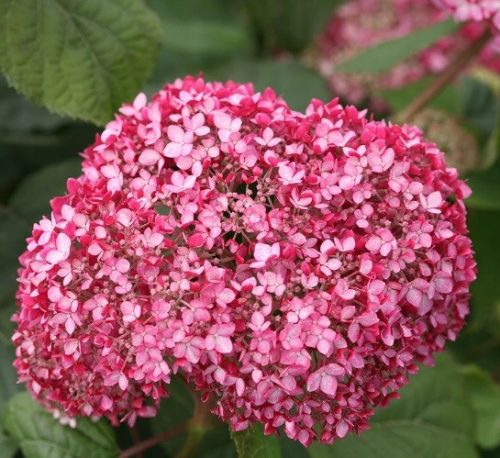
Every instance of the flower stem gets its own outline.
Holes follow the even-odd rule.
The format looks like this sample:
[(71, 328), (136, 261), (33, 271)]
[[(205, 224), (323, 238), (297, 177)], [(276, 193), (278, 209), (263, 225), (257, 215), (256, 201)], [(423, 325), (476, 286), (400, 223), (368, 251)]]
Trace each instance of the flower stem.
[(153, 447), (174, 437), (188, 430), (189, 426), (189, 422), (186, 422), (175, 428), (161, 433), (136, 444), (120, 453), (119, 458), (130, 458), (135, 456), (148, 449)]
[[(133, 426), (135, 427), (130, 428), (130, 435), (133, 441), (134, 446), (135, 445), (141, 443), (142, 441), (139, 430), (138, 430), (137, 426)], [(139, 458), (143, 458), (143, 454), (144, 453), (140, 452), (136, 454), (136, 457)]]
[(446, 88), (478, 54), (492, 37), (489, 27), (478, 39), (473, 42), (456, 56), (439, 76), (404, 109), (396, 117), (397, 122), (410, 122), (415, 115), (424, 108)]

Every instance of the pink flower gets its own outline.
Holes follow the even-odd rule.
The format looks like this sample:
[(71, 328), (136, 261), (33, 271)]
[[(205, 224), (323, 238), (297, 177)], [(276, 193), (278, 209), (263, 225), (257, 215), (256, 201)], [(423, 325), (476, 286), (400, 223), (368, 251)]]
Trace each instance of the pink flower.
[(375, 234), (370, 237), (366, 242), (365, 246), (370, 252), (375, 253), (379, 253), (383, 256), (387, 256), (397, 245), (396, 241), (394, 237), (391, 232), (387, 229), (378, 229)]
[(338, 386), (337, 377), (343, 375), (345, 371), (342, 367), (336, 364), (329, 364), (319, 369), (315, 372), (311, 373), (307, 380), (307, 390), (310, 392), (320, 390), (329, 397), (334, 397)]
[(216, 325), (210, 328), (209, 333), (205, 339), (205, 345), (207, 350), (215, 350), (222, 354), (232, 353), (233, 345), (230, 337), (233, 333), (235, 328), (233, 324), (226, 324), (224, 325)]
[(281, 165), (279, 167), (278, 172), (280, 177), (280, 181), (285, 184), (298, 184), (302, 182), (304, 175), (305, 177), (305, 172), (302, 170), (296, 172), (293, 168), (287, 165)]
[(439, 213), (441, 212), (440, 208), (442, 204), (442, 197), (440, 191), (436, 191), (431, 193), (427, 196), (420, 195), (420, 203), (428, 212), (433, 213)]
[(217, 112), (219, 113), (214, 114), (214, 123), (218, 130), (218, 136), (221, 142), (228, 142), (237, 139), (238, 137), (237, 135), (241, 127), (242, 123), (241, 119), (237, 118), (232, 119), (230, 115), (222, 112)]
[(84, 151), (83, 175), (68, 181), (67, 193), (51, 200), (52, 215), (35, 225), (21, 260), (14, 341), (19, 378), (42, 404), (73, 422), (76, 416), (106, 417), (116, 424), (154, 415), (159, 402), (167, 395), (171, 371), (181, 375), (210, 402), (213, 412), (237, 431), (259, 421), (270, 434), (278, 431), (307, 446), (317, 439), (330, 444), (352, 431), (364, 431), (375, 407), (385, 405), (418, 369), (418, 363), (432, 363), (432, 355), (458, 334), (468, 313), (469, 287), (475, 276), (475, 263), (467, 230), (463, 200), (470, 192), (434, 144), (426, 142), (418, 128), (376, 121), (364, 110), (313, 100), (303, 115), (292, 110), (270, 89), (256, 93), (250, 84), (212, 83), (189, 76), (166, 86), (148, 102), (143, 95), (124, 107), (95, 143)]
[(141, 308), (139, 304), (134, 304), (129, 301), (125, 301), (120, 305), (120, 309), (123, 315), (123, 321), (126, 323), (130, 323), (140, 318), (141, 314)]
[(172, 175), (171, 180), (171, 184), (167, 184), (166, 189), (173, 193), (180, 193), (187, 190), (192, 189), (196, 181), (196, 177), (192, 175), (185, 175), (181, 172), (175, 171)]
[(66, 260), (69, 256), (70, 252), (71, 242), (70, 238), (64, 233), (59, 233), (56, 238), (55, 243), (55, 247), (47, 253), (45, 258), (48, 263), (53, 264), (57, 264), (62, 261)]
[(190, 154), (193, 148), (193, 132), (186, 132), (180, 127), (176, 125), (170, 125), (167, 130), (167, 134), (170, 141), (164, 148), (163, 153), (166, 157), (177, 158), (181, 156), (185, 156)]
[(267, 262), (280, 256), (280, 248), (279, 243), (275, 243), (272, 245), (261, 243), (256, 243), (254, 250), (254, 257), (255, 261), (249, 266), (256, 268), (260, 268), (266, 266)]
[(139, 159), (139, 163), (145, 166), (149, 166), (154, 165), (159, 162), (161, 158), (161, 154), (157, 151), (153, 149), (147, 148), (140, 154)]

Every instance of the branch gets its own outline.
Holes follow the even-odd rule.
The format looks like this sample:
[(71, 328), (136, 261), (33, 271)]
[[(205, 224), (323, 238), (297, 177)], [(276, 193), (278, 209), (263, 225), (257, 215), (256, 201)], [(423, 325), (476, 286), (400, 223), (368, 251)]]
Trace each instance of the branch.
[(492, 37), (489, 27), (479, 39), (473, 42), (456, 56), (455, 58), (436, 79), (403, 110), (396, 117), (397, 122), (410, 122), (413, 117), (445, 89), (477, 55)]
[(189, 422), (186, 422), (173, 429), (163, 432), (157, 435), (147, 439), (121, 452), (118, 458), (130, 458), (142, 452), (143, 451), (153, 447), (174, 437), (187, 431), (189, 426)]

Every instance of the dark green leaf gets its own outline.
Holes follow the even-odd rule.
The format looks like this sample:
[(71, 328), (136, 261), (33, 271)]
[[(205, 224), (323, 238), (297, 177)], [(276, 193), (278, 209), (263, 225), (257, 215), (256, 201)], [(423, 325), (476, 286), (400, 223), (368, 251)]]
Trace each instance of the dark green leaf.
[(478, 266), (478, 278), (472, 285), (472, 302), (471, 307), (472, 311), (470, 329), (486, 326), (497, 332), (500, 319), (500, 291), (498, 285), (498, 267), (500, 263), (500, 250), (494, 248), (498, 245), (498, 229), (500, 225), (500, 211), (488, 211), (471, 208), (468, 215), (468, 225), (475, 252), (475, 256)]
[(15, 310), (15, 305), (13, 297), (11, 303), (7, 304), (0, 304), (0, 342), (4, 345), (10, 345), (11, 340), (11, 336), (14, 328), (14, 323), (10, 321), (13, 314)]
[[(191, 55), (198, 55), (208, 58), (220, 57), (232, 54), (240, 55), (249, 51), (252, 46), (249, 34), (234, 2), (230, 3), (224, 0), (191, 0), (187, 2), (183, 0), (170, 0), (166, 2), (162, 0), (149, 0), (149, 4), (160, 16), (165, 35), (164, 48), (168, 56), (168, 52)], [(176, 77), (184, 76), (180, 74)]]
[(328, 100), (330, 96), (323, 79), (315, 72), (309, 69), (296, 60), (290, 59), (281, 61), (267, 60), (238, 60), (226, 65), (207, 72), (207, 78), (222, 80), (232, 79), (238, 82), (252, 82), (257, 89), (261, 90), (271, 86), (279, 95), (284, 97), (291, 107), (298, 110), (303, 110), (312, 98)]
[[(150, 422), (154, 433), (157, 434), (167, 430), (172, 430), (186, 422), (192, 417), (194, 409), (194, 404), (193, 397), (185, 383), (180, 378), (174, 377), (169, 386), (170, 397), (162, 401), (158, 413)], [(179, 451), (186, 439), (188, 433), (182, 433), (163, 443), (162, 445), (170, 455)]]
[(354, 57), (344, 62), (338, 67), (338, 71), (349, 73), (361, 72), (362, 73), (382, 73), (389, 70), (395, 65), (413, 56), (422, 50), (428, 47), (442, 37), (449, 35), (456, 31), (458, 27), (457, 23), (451, 19), (449, 19), (423, 29), (419, 29), (411, 33), (398, 38), (380, 43), (363, 51)]
[[(0, 337), (0, 356), (1, 354), (0, 363), (0, 416), (4, 409), (8, 400), (16, 393), (22, 389), (22, 385), (17, 385), (17, 376), (14, 368), (12, 365), (14, 358), (14, 350), (8, 341), (6, 344)], [(1, 442), (1, 435), (0, 437), (0, 444)]]
[(159, 14), (166, 37), (163, 48), (156, 65), (152, 76), (148, 81), (146, 91), (150, 93), (154, 92), (161, 88), (165, 83), (188, 74), (197, 74), (201, 72), (206, 72), (231, 58), (241, 57), (253, 53), (253, 45), (250, 35), (242, 10), (241, 3), (230, 0), (191, 0), (187, 2), (183, 0), (148, 0), (148, 4)]
[(277, 437), (273, 435), (269, 436), (264, 436), (261, 425), (252, 425), (245, 430), (240, 432), (232, 433), (232, 437), (235, 443), (239, 458), (281, 458), (281, 453), (280, 444)]
[(52, 415), (36, 403), (28, 393), (20, 393), (10, 400), (5, 413), (4, 424), (5, 431), (16, 440), (26, 458), (112, 458), (118, 456), (118, 451), (115, 444), (113, 429), (104, 421), (94, 423), (88, 419), (78, 419), (78, 426), (74, 429), (62, 425), (52, 417)]
[(500, 96), (500, 74), (493, 69), (491, 69), (478, 65), (471, 69), (469, 74), (475, 79), (485, 84), (498, 96)]
[(336, 7), (341, 4), (341, 0), (246, 0), (246, 4), (251, 21), (256, 34), (261, 50), (269, 54), (286, 51), (297, 54), (301, 52), (310, 45), (316, 36), (322, 31), (324, 26), (332, 15)]
[(371, 422), (371, 429), (359, 436), (351, 435), (337, 442), (332, 446), (314, 445), (309, 449), (312, 458), (469, 458), (478, 457), (472, 442), (474, 423), (474, 415), (465, 392), (459, 369), (452, 361), (444, 357), (440, 357), (435, 368), (422, 368), (420, 373), (411, 379), (409, 385), (401, 391), (401, 399), (395, 401), (387, 408), (378, 411)]
[(49, 202), (53, 197), (64, 194), (66, 190), (66, 182), (68, 178), (81, 175), (81, 161), (76, 159), (72, 159), (67, 161), (56, 163), (40, 170), (29, 176), (17, 187), (10, 200), (9, 205), (16, 213), (25, 219), (30, 222), (38, 221), (42, 215), (49, 216), (50, 212)]
[(492, 88), (486, 84), (474, 78), (466, 77), (461, 79), (459, 92), (462, 108), (462, 115), (470, 124), (478, 128), (488, 138), (499, 124), (500, 100), (496, 96)]
[(6, 436), (0, 431), (0, 458), (13, 458), (17, 451), (18, 447), (15, 441), (11, 438)]
[(162, 21), (169, 21), (188, 22), (194, 20), (209, 22), (233, 22), (239, 20), (243, 20), (242, 13), (242, 5), (240, 1), (228, 0), (167, 0), (146, 0), (146, 2), (160, 17)]
[(110, 120), (117, 106), (135, 95), (153, 66), (161, 40), (161, 29), (157, 17), (139, 0), (85, 0), (0, 0), (0, 65), (9, 83), (32, 100), (47, 107), (51, 111), (100, 124)]
[(500, 209), (500, 164), (498, 161), (494, 166), (485, 171), (468, 174), (467, 181), (472, 190), (472, 195), (467, 201), (467, 205), (472, 208), (487, 210), (496, 210)]
[(237, 453), (234, 442), (231, 438), (227, 425), (221, 425), (205, 433), (205, 434), (198, 448), (197, 458), (237, 458)]
[[(18, 258), (25, 247), (25, 240), (29, 233), (30, 226), (24, 219), (7, 208), (0, 208), (0, 309), (14, 304), (14, 296), (16, 285), (17, 270), (19, 266)], [(5, 326), (3, 322), (0, 330)]]
[(189, 54), (202, 54), (210, 56), (217, 56), (236, 55), (240, 53), (247, 53), (251, 47), (251, 43), (248, 35), (242, 27), (236, 24), (229, 24), (214, 22), (193, 21), (181, 23), (174, 21), (169, 21), (165, 23), (166, 31), (165, 29), (166, 38), (165, 47), (166, 51), (173, 50), (177, 52)]
[[(231, 439), (226, 425), (218, 422), (215, 417), (209, 416), (202, 424), (190, 425), (190, 431), (179, 434), (162, 444), (163, 449), (171, 456), (177, 456), (187, 458), (191, 456), (198, 458), (236, 458), (236, 452), (233, 441)], [(166, 430), (173, 430), (192, 419), (195, 407), (192, 390), (180, 378), (174, 377), (169, 385), (170, 397), (162, 401), (157, 416), (149, 421), (154, 434), (158, 434)]]
[(495, 448), (497, 449), (489, 450), (481, 450), (480, 453), (480, 458), (498, 458), (500, 455), (500, 447)]
[(286, 457), (297, 458), (309, 458), (308, 449), (303, 446), (300, 442), (290, 439), (285, 435), (281, 435), (279, 439), (281, 447), (283, 457), (288, 458)]
[(68, 122), (68, 120), (52, 114), (45, 109), (31, 103), (24, 97), (8, 86), (4, 79), (0, 77), (0, 129), (14, 131), (43, 131), (55, 129)]
[(476, 413), (476, 440), (479, 445), (484, 448), (493, 448), (500, 445), (500, 387), (491, 377), (487, 372), (476, 366), (467, 366), (463, 370), (468, 391), (470, 395), (473, 407)]

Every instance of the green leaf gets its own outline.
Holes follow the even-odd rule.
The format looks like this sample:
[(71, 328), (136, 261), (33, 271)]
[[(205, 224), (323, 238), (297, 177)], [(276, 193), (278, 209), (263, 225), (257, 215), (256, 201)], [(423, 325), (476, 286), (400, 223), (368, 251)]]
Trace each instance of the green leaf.
[(246, 19), (242, 16), (243, 10), (241, 2), (232, 0), (191, 0), (187, 1), (183, 0), (146, 0), (146, 2), (160, 17), (162, 21), (175, 20), (179, 22), (188, 22), (193, 20), (197, 20), (207, 22), (233, 22), (239, 19), (242, 20)]
[(500, 100), (495, 94), (492, 88), (483, 82), (474, 78), (469, 77), (465, 77), (460, 80), (459, 94), (462, 107), (462, 116), (472, 125), (478, 128), (484, 135), (487, 140), (500, 123)]
[(9, 84), (32, 100), (57, 113), (101, 124), (109, 120), (118, 106), (135, 95), (152, 69), (161, 40), (161, 29), (157, 17), (139, 0), (15, 0), (0, 0), (0, 64)]
[(343, 2), (336, 0), (247, 0), (245, 4), (256, 35), (256, 39), (259, 43), (261, 50), (268, 54), (286, 51), (297, 54), (305, 50), (323, 29), (335, 10)]
[[(30, 225), (21, 217), (9, 209), (0, 207), (0, 257), (1, 261), (0, 266), (0, 309), (14, 304), (14, 296), (16, 285), (17, 270), (19, 266), (18, 258), (25, 247), (25, 238), (29, 235)], [(5, 323), (1, 323), (0, 329), (4, 328)]]
[(239, 458), (281, 458), (281, 450), (279, 441), (277, 437), (273, 435), (269, 436), (264, 435), (261, 425), (252, 425), (244, 431), (232, 433), (232, 437), (235, 443)]
[(151, 93), (156, 91), (166, 83), (188, 74), (196, 74), (204, 72), (225, 62), (230, 59), (253, 54), (253, 43), (251, 39), (250, 32), (244, 17), (242, 3), (229, 0), (191, 0), (187, 2), (183, 0), (149, 0), (148, 4), (157, 12), (160, 17), (166, 38), (152, 76), (148, 81), (145, 91)]
[[(192, 417), (194, 409), (193, 397), (185, 383), (179, 377), (173, 377), (169, 387), (170, 397), (161, 401), (160, 407), (156, 416), (150, 420), (151, 427), (155, 434), (159, 434), (164, 431), (173, 429), (186, 422)], [(166, 442), (162, 443), (163, 448), (171, 455), (178, 452), (186, 439), (188, 433), (182, 433), (174, 437)]]
[(0, 338), (0, 352), (1, 356), (0, 361), (0, 416), (8, 401), (13, 395), (21, 390), (22, 386), (17, 384), (17, 373), (12, 365), (14, 358), (14, 350), (10, 343), (6, 343)]
[(310, 458), (308, 451), (308, 449), (304, 447), (301, 443), (295, 440), (290, 439), (286, 435), (282, 434), (279, 438), (281, 447), (282, 454), (284, 457), (301, 458)]
[[(14, 328), (14, 323), (10, 320), (15, 311), (15, 305), (13, 299), (11, 304), (5, 305), (0, 304), (0, 343), (8, 348), (11, 344), (11, 336), (13, 332)], [(9, 361), (3, 361), (6, 367), (10, 364)]]
[(12, 209), (19, 215), (28, 221), (33, 222), (38, 221), (42, 215), (49, 216), (50, 212), (49, 202), (52, 198), (63, 194), (66, 190), (66, 183), (68, 178), (81, 175), (81, 161), (76, 159), (71, 159), (66, 161), (57, 163), (46, 167), (28, 176), (16, 189), (12, 195), (9, 204)]
[(51, 414), (36, 403), (28, 393), (20, 393), (10, 400), (5, 413), (4, 424), (5, 431), (16, 440), (26, 458), (112, 458), (117, 456), (118, 452), (115, 442), (113, 430), (104, 420), (94, 423), (88, 419), (80, 418), (75, 429), (62, 425), (53, 418)]
[(471, 208), (468, 215), (468, 225), (475, 252), (475, 257), (479, 274), (477, 279), (472, 285), (471, 289), (472, 293), (471, 314), (469, 329), (471, 330), (485, 326), (498, 333), (498, 325), (500, 321), (500, 291), (498, 285), (498, 267), (500, 263), (500, 250), (495, 248), (498, 244), (498, 229), (500, 225), (500, 211), (490, 211)]
[(230, 437), (227, 425), (217, 421), (216, 417), (209, 414), (200, 421), (193, 419), (195, 412), (194, 394), (181, 378), (173, 377), (169, 387), (170, 397), (162, 401), (157, 415), (148, 422), (154, 434), (159, 434), (166, 430), (174, 430), (190, 420), (189, 431), (176, 435), (167, 441), (161, 444), (163, 449), (167, 452), (168, 456), (174, 456), (186, 458), (193, 456), (197, 458), (236, 458), (236, 452), (234, 444)]
[(57, 128), (68, 122), (68, 120), (52, 114), (42, 107), (33, 104), (24, 97), (8, 86), (5, 80), (0, 77), (0, 130), (23, 131), (45, 131)]
[(371, 423), (371, 429), (358, 436), (352, 434), (330, 446), (314, 444), (309, 450), (311, 458), (474, 458), (478, 456), (471, 441), (474, 427), (474, 414), (468, 401), (458, 367), (449, 359), (441, 355), (435, 368), (422, 368), (419, 374), (411, 379), (409, 385), (401, 390), (401, 399), (392, 402), (388, 408), (378, 410)]
[(470, 74), (473, 78), (485, 84), (495, 93), (497, 97), (500, 96), (500, 75), (492, 69), (485, 68), (480, 65), (470, 70)]
[(419, 29), (414, 32), (392, 40), (385, 41), (367, 49), (339, 65), (338, 71), (348, 73), (353, 73), (357, 72), (366, 73), (382, 73), (389, 70), (395, 65), (411, 57), (443, 37), (451, 34), (458, 29), (458, 24), (451, 19), (449, 19), (423, 29)]
[(500, 210), (500, 162), (497, 162), (494, 166), (484, 171), (472, 173), (467, 176), (467, 182), (472, 190), (472, 194), (467, 201), (467, 207), (485, 210)]
[(298, 61), (291, 59), (277, 61), (273, 60), (237, 60), (228, 64), (206, 72), (207, 79), (225, 80), (230, 79), (240, 82), (252, 82), (257, 90), (261, 90), (271, 86), (280, 96), (284, 97), (293, 109), (303, 110), (312, 98), (328, 100), (330, 96), (324, 81), (317, 73), (303, 65)]
[(18, 447), (15, 441), (11, 438), (6, 436), (0, 431), (0, 458), (13, 458), (17, 451)]
[(247, 53), (251, 48), (251, 44), (250, 37), (241, 26), (233, 24), (228, 24), (217, 22), (210, 22), (193, 20), (188, 22), (165, 21), (165, 32), (166, 36), (165, 47), (167, 53), (171, 49), (181, 53), (192, 54), (202, 54), (212, 56), (223, 56), (240, 53)]
[(165, 34), (164, 49), (167, 53), (172, 52), (183, 54), (204, 56), (206, 58), (223, 57), (231, 54), (236, 55), (249, 52), (252, 47), (251, 39), (245, 23), (236, 3), (225, 0), (191, 0), (187, 2), (183, 0), (149, 0), (149, 5), (159, 14)]
[(473, 407), (476, 413), (476, 441), (481, 447), (490, 449), (500, 445), (500, 385), (496, 384), (490, 375), (485, 371), (476, 366), (471, 365), (463, 368), (463, 373), (465, 377), (466, 385), (470, 395)]
[[(383, 89), (376, 93), (385, 102), (389, 104), (393, 112), (397, 113), (401, 111), (423, 91), (432, 82), (431, 78), (426, 77), (415, 82), (395, 89)], [(442, 92), (435, 97), (429, 105), (430, 107), (443, 110), (454, 114), (460, 110), (460, 104), (455, 86), (447, 86)]]

